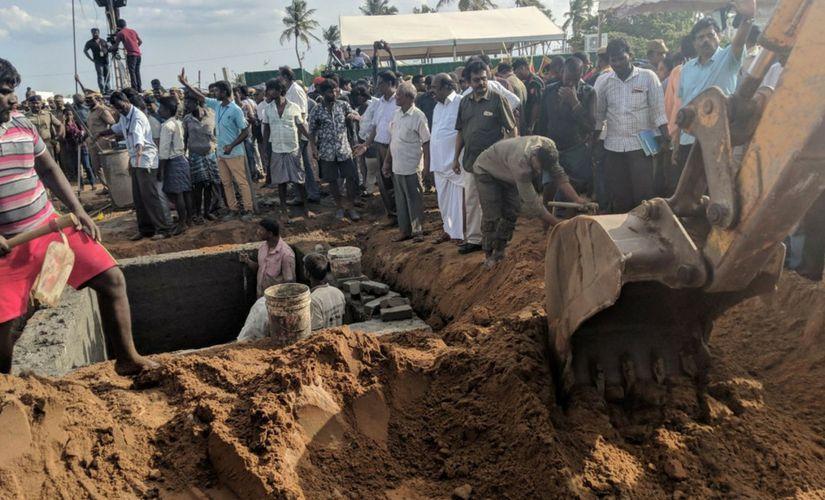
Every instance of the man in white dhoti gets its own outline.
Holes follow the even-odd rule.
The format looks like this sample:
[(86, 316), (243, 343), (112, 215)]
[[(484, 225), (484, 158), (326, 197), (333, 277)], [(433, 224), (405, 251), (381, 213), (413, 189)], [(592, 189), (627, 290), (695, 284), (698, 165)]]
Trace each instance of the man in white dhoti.
[(430, 169), (434, 175), (438, 204), (443, 223), (443, 231), (435, 238), (434, 243), (440, 243), (451, 240), (464, 240), (463, 224), (463, 193), (462, 174), (456, 174), (452, 169), (455, 156), (456, 138), (458, 132), (455, 128), (456, 119), (461, 98), (456, 92), (456, 85), (451, 76), (445, 73), (441, 73), (434, 76), (430, 87), (434, 94), (437, 102), (433, 113), (432, 130), (430, 142)]

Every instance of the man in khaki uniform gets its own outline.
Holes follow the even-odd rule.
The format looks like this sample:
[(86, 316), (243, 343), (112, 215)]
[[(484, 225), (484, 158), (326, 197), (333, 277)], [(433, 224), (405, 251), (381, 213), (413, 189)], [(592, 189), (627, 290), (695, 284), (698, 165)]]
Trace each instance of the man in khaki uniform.
[(513, 91), (519, 99), (521, 103), (520, 112), (523, 112), (528, 96), (526, 86), (518, 76), (514, 72), (512, 65), (508, 62), (502, 62), (497, 66), (498, 76), (506, 79), (510, 83), (513, 88)]
[(85, 98), (85, 102), (90, 111), (87, 119), (87, 126), (90, 135), (86, 140), (87, 148), (89, 152), (92, 168), (97, 178), (101, 180), (104, 185), (108, 187), (108, 182), (103, 174), (99, 156), (100, 150), (106, 150), (111, 149), (109, 139), (105, 137), (99, 137), (101, 133), (108, 129), (117, 122), (108, 108), (104, 105), (102, 95), (97, 92), (87, 92)]
[(42, 97), (38, 95), (33, 95), (28, 99), (30, 108), (30, 113), (27, 117), (31, 123), (35, 125), (49, 152), (55, 158), (56, 153), (55, 144), (64, 136), (64, 128), (62, 122), (47, 108), (43, 107)]
[(533, 177), (541, 177), (543, 172), (547, 172), (555, 189), (560, 192), (567, 201), (578, 203), (586, 203), (575, 191), (559, 162), (559, 155), (553, 140), (540, 136), (525, 136), (501, 140), (482, 152), (475, 161), (474, 171), (482, 208), (482, 246), (487, 257), (484, 266), (489, 269), (504, 258), (506, 245), (512, 237), (519, 211), (523, 208), (528, 216), (539, 217), (547, 228), (561, 221), (546, 210), (541, 197), (534, 187)]

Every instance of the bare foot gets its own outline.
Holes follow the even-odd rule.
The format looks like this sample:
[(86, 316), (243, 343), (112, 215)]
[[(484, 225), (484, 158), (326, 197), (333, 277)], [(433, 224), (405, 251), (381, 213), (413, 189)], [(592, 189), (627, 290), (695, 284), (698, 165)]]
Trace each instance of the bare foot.
[(115, 372), (121, 376), (130, 376), (140, 374), (141, 372), (154, 370), (160, 368), (160, 364), (147, 358), (142, 356), (139, 356), (132, 360), (124, 361), (126, 360), (116, 360), (115, 365)]

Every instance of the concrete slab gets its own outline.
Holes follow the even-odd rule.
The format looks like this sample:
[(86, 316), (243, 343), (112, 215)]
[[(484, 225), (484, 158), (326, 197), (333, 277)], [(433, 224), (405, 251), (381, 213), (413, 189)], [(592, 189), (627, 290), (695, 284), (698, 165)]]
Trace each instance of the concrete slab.
[(61, 376), (78, 367), (107, 360), (106, 347), (95, 293), (88, 289), (77, 291), (67, 287), (57, 307), (39, 310), (27, 321), (21, 337), (15, 346), (12, 372), (18, 374), (23, 371), (28, 371), (45, 376)]
[(351, 330), (374, 335), (383, 335), (415, 331), (421, 331), (432, 332), (431, 327), (415, 315), (413, 318), (405, 320), (385, 322), (377, 319), (348, 325)]
[(365, 312), (371, 316), (369, 317), (377, 316), (380, 311), (381, 303), (385, 300), (389, 298), (396, 297), (400, 296), (400, 293), (390, 290), (387, 294), (381, 297), (375, 298), (367, 301), (365, 296), (362, 296), (364, 303)]
[(364, 281), (360, 283), (360, 288), (364, 293), (377, 296), (382, 296), (386, 295), (389, 291), (389, 286), (383, 283), (378, 282), (369, 280), (370, 281)]
[(356, 280), (348, 281), (343, 284), (342, 289), (345, 293), (350, 295), (354, 297), (358, 297), (361, 295), (361, 291), (360, 282)]
[(385, 322), (401, 320), (412, 318), (414, 314), (413, 309), (408, 305), (401, 305), (401, 306), (385, 308), (382, 307), (380, 311), (380, 319)]

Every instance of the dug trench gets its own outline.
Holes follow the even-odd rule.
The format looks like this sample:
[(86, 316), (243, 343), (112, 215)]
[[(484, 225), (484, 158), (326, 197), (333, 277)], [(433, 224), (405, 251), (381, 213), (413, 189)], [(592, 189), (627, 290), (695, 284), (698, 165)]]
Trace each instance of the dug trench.
[(565, 412), (556, 404), (548, 360), (543, 300), (544, 234), (523, 223), (518, 228), (505, 262), (492, 272), (481, 270), (481, 256), (458, 257), (454, 247), (391, 243), (392, 231), (363, 225), (331, 230), (322, 236), (336, 245), (356, 243), (364, 249), (365, 272), (406, 294), (434, 330), (376, 337), (352, 332), (347, 327), (324, 331), (289, 347), (277, 350), (266, 340), (243, 345), (219, 346), (185, 355), (157, 354), (164, 367), (152, 376), (133, 381), (115, 375), (110, 362), (81, 368), (60, 379), (36, 376), (0, 377), (0, 442), (10, 444), (0, 447), (0, 497), (28, 498), (147, 497), (176, 498), (503, 498), (620, 496), (637, 498), (821, 496), (825, 491), (825, 444), (822, 437), (822, 377), (825, 373), (822, 317), (825, 289), (786, 274), (774, 297), (750, 299), (718, 320), (711, 342), (714, 353), (710, 422), (698, 422), (694, 399), (688, 391), (674, 390), (666, 404), (654, 412), (611, 412), (596, 404), (575, 404)]

